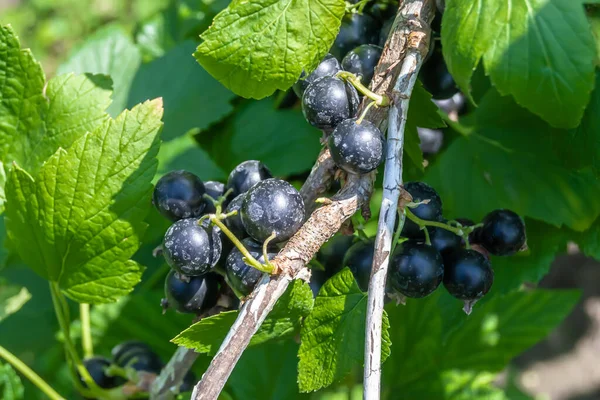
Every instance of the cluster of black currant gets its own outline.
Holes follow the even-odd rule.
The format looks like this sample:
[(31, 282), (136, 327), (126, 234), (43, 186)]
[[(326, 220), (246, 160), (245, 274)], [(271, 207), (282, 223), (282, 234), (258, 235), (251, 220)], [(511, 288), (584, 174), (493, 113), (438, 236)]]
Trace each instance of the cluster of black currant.
[[(442, 282), (449, 293), (465, 303), (464, 311), (470, 313), (473, 305), (490, 290), (494, 277), (489, 255), (510, 256), (526, 246), (526, 235), (524, 222), (516, 213), (503, 209), (492, 211), (478, 225), (467, 219), (448, 221), (443, 218), (441, 198), (432, 187), (422, 182), (409, 182), (403, 186), (412, 199), (405, 208), (406, 219), (394, 242), (398, 243), (390, 259), (387, 290), (389, 296), (402, 301), (404, 297), (417, 298), (425, 297), (435, 291)], [(361, 290), (366, 291), (369, 283), (374, 250), (374, 238), (350, 236), (336, 236), (323, 247), (313, 262), (313, 279), (311, 286), (315, 292), (324, 281), (344, 267), (350, 267)]]
[[(251, 160), (239, 164), (230, 174), (226, 185), (218, 182), (203, 182), (194, 174), (184, 171), (173, 171), (160, 178), (155, 187), (152, 201), (161, 214), (174, 222), (167, 230), (162, 245), (162, 253), (171, 270), (166, 278), (164, 308), (173, 308), (180, 312), (201, 315), (214, 308), (222, 298), (243, 297), (250, 294), (264, 273), (274, 272), (270, 261), (279, 251), (278, 245), (288, 240), (301, 227), (305, 212), (303, 200), (298, 191), (286, 181), (272, 177), (270, 170), (259, 161)], [(237, 306), (238, 302), (234, 301), (224, 307)]]
[[(84, 360), (83, 364), (98, 387), (104, 389), (111, 389), (119, 387), (123, 385), (128, 381), (136, 381), (140, 378), (140, 374), (151, 374), (155, 375), (159, 374), (164, 365), (160, 358), (147, 344), (137, 341), (126, 341), (114, 347), (111, 351), (111, 358), (97, 356)], [(190, 371), (185, 376), (182, 384), (179, 389), (180, 392), (191, 391), (196, 382), (196, 376)], [(82, 379), (82, 385), (86, 386)]]

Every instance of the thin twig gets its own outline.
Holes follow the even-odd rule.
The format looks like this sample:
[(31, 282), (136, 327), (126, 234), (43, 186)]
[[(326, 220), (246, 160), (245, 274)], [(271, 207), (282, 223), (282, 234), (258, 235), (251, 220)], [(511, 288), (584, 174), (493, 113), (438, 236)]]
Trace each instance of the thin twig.
[(151, 387), (151, 400), (169, 400), (174, 397), (185, 376), (191, 368), (199, 355), (195, 351), (180, 346), (175, 352), (166, 366), (162, 369), (160, 374), (153, 383)]
[(381, 364), (381, 344), (383, 311), (387, 273), (390, 256), (402, 180), (402, 160), (405, 128), (410, 97), (421, 65), (427, 52), (430, 32), (429, 22), (433, 16), (433, 7), (430, 0), (406, 0), (398, 11), (394, 25), (400, 27), (388, 39), (388, 47), (393, 47), (396, 42), (404, 49), (400, 72), (391, 95), (395, 102), (389, 111), (388, 121), (387, 154), (384, 174), (383, 197), (380, 210), (374, 257), (369, 287), (365, 336), (365, 355), (363, 399), (368, 400), (380, 400)]

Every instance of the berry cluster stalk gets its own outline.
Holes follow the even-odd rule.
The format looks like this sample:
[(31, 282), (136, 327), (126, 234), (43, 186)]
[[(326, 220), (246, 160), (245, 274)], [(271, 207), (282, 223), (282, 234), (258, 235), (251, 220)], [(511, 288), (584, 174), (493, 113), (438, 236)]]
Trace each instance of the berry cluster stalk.
[[(431, 31), (429, 24), (433, 17), (433, 6), (429, 0), (405, 1), (397, 15), (394, 25), (403, 27), (388, 38), (388, 46), (398, 39), (405, 50), (401, 64), (400, 73), (396, 81), (392, 92), (393, 104), (389, 111), (387, 137), (387, 153), (383, 185), (383, 196), (380, 211), (371, 276), (369, 283), (365, 341), (364, 388), (362, 397), (366, 400), (380, 400), (382, 320), (387, 272), (393, 244), (394, 230), (402, 180), (402, 160), (405, 128), (410, 97), (420, 69), (428, 49), (428, 44)], [(400, 232), (404, 222), (402, 216), (398, 228)]]

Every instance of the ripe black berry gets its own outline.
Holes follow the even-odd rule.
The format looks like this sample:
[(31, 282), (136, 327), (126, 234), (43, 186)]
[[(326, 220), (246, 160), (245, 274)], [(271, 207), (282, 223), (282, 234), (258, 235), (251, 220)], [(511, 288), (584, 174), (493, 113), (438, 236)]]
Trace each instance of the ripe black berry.
[(433, 227), (428, 228), (431, 245), (435, 249), (442, 254), (448, 251), (453, 251), (453, 249), (462, 247), (462, 237), (457, 235), (451, 231), (441, 228)]
[[(344, 257), (353, 242), (354, 236), (342, 235), (336, 235), (327, 242), (318, 252), (316, 258), (325, 267), (328, 277), (340, 271), (344, 267), (343, 262)], [(320, 271), (313, 270), (313, 275)]]
[(244, 200), (246, 196), (246, 193), (242, 193), (234, 198), (229, 204), (226, 210), (227, 213), (237, 211), (237, 214), (226, 218), (225, 223), (230, 230), (238, 239), (242, 239), (248, 236), (242, 222), (241, 215), (241, 207)]
[(201, 275), (209, 271), (218, 261), (222, 250), (222, 246), (219, 229), (209, 225), (207, 220), (200, 226), (197, 218), (189, 218), (180, 220), (171, 225), (164, 236), (163, 245), (163, 254), (168, 265), (177, 271), (185, 275), (194, 276)]
[(509, 210), (501, 209), (490, 212), (482, 221), (483, 225), (482, 227), (473, 232), (474, 242), (482, 245), (492, 254), (500, 256), (506, 256), (514, 254), (524, 246), (526, 241), (526, 236), (525, 225), (523, 221), (517, 214)]
[[(212, 199), (217, 200), (224, 194), (225, 190), (225, 186), (223, 183), (214, 181), (208, 181), (204, 183), (206, 194), (212, 198)], [(206, 201), (206, 206), (204, 210), (204, 214), (211, 214), (216, 212), (216, 209), (212, 201), (208, 200), (204, 200)]]
[(417, 130), (420, 141), (420, 145), (421, 151), (425, 154), (437, 154), (441, 148), (443, 144), (443, 133), (441, 130), (437, 130), (425, 128), (418, 127)]
[(304, 92), (309, 85), (321, 77), (329, 76), (330, 77), (335, 75), (342, 70), (339, 62), (332, 54), (327, 54), (314, 71), (312, 72), (305, 78), (306, 75), (303, 71), (299, 80), (293, 85), (293, 89), (297, 96), (301, 99)]
[(351, 246), (344, 258), (343, 265), (351, 270), (358, 284), (359, 288), (363, 291), (367, 291), (368, 289), (372, 266), (374, 253), (374, 238), (366, 241), (360, 241)]
[[(258, 282), (262, 278), (263, 273), (248, 265), (244, 262), (242, 253), (235, 247), (229, 255), (226, 261), (226, 272), (230, 287), (243, 296), (247, 296), (251, 293)], [(246, 237), (242, 242), (251, 255), (261, 263), (265, 262), (262, 251), (262, 245), (253, 241), (252, 239)], [(269, 248), (268, 256), (269, 260), (276, 256), (275, 248)]]
[(305, 210), (303, 200), (299, 193), (291, 184), (279, 179), (272, 178), (260, 182), (247, 192), (241, 210), (242, 222), (247, 233), (258, 242), (263, 242), (275, 232), (272, 243), (282, 242), (288, 239), (297, 232), (303, 222)]
[(175, 271), (171, 270), (166, 278), (164, 286), (166, 301), (163, 305), (166, 308), (172, 308), (179, 312), (184, 313), (202, 314), (216, 305), (218, 299), (219, 279), (217, 275), (210, 273), (199, 276), (183, 276)]
[[(432, 221), (442, 221), (442, 201), (438, 194), (432, 187), (425, 183), (421, 182), (409, 182), (404, 185), (404, 189), (410, 193), (415, 203), (420, 201), (429, 200), (428, 204), (421, 204), (414, 208), (410, 208), (411, 212), (420, 219)], [(424, 237), (424, 233), (420, 231), (419, 226), (415, 223), (407, 218), (406, 217), (401, 236), (410, 238), (421, 239)]]
[(439, 252), (431, 246), (410, 241), (398, 245), (390, 261), (389, 270), (388, 274), (390, 287), (397, 292), (405, 296), (413, 298), (421, 298), (427, 296), (437, 289), (443, 280), (444, 270), (443, 261)]
[(181, 170), (170, 172), (161, 177), (156, 184), (153, 194), (153, 203), (159, 212), (164, 216), (174, 221), (184, 218), (190, 218), (200, 216), (205, 207), (205, 200), (202, 198), (205, 193), (205, 188), (203, 182), (195, 175), (186, 171)]
[(303, 113), (307, 121), (312, 125), (320, 129), (327, 130), (332, 130), (341, 122), (346, 119), (354, 117), (358, 109), (359, 99), (356, 89), (350, 84), (336, 77), (324, 77), (318, 79), (308, 86), (304, 93), (302, 100), (302, 107)]
[[(117, 387), (125, 383), (125, 381), (122, 377), (110, 376), (106, 375), (106, 370), (111, 364), (109, 360), (104, 357), (96, 356), (85, 360), (82, 362), (97, 386), (104, 389), (109, 389)], [(82, 379), (83, 386), (88, 386), (84, 384)]]
[(426, 90), (431, 93), (434, 99), (446, 99), (451, 97), (459, 91), (454, 80), (449, 72), (446, 64), (444, 60), (440, 46), (437, 46), (430, 55), (430, 58), (423, 65), (419, 76)]
[(163, 364), (158, 355), (152, 351), (150, 347), (144, 343), (137, 341), (127, 341), (116, 346), (111, 350), (111, 354), (115, 363), (119, 366), (132, 368), (137, 371), (144, 371), (158, 374), (162, 368)]
[(488, 293), (493, 283), (494, 275), (490, 262), (481, 254), (474, 250), (458, 249), (444, 257), (444, 286), (452, 296), (465, 301), (465, 310), (468, 314), (474, 302), (481, 298)]
[(257, 183), (261, 181), (273, 177), (270, 171), (262, 162), (255, 160), (249, 160), (241, 163), (232, 170), (228, 178), (226, 189), (232, 189), (233, 193), (232, 196), (234, 197), (247, 191)]
[(340, 30), (330, 51), (337, 59), (341, 60), (349, 51), (358, 46), (363, 44), (376, 43), (379, 35), (379, 23), (372, 17), (366, 14), (351, 13), (345, 16), (342, 20)]
[(342, 67), (344, 70), (361, 76), (361, 83), (368, 87), (373, 77), (375, 68), (382, 54), (382, 48), (378, 46), (369, 44), (365, 44), (355, 48), (346, 54), (342, 61)]
[(338, 125), (328, 139), (328, 145), (332, 158), (337, 166), (349, 173), (360, 174), (367, 173), (375, 169), (380, 165), (384, 158), (385, 146), (385, 140), (380, 130), (371, 122), (364, 120), (358, 123), (356, 119), (346, 119)]

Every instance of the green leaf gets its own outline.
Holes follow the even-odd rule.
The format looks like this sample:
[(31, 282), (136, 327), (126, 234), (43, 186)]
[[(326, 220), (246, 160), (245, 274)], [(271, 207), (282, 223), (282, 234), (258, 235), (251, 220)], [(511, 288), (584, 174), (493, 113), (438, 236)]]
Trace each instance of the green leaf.
[(31, 297), (31, 295), (27, 289), (23, 287), (8, 285), (0, 281), (0, 322), (12, 314), (18, 311)]
[(72, 72), (80, 74), (89, 73), (110, 75), (114, 83), (114, 90), (113, 101), (108, 110), (111, 115), (116, 116), (125, 108), (129, 91), (133, 78), (141, 63), (141, 55), (139, 50), (133, 43), (128, 34), (116, 25), (111, 25), (97, 31), (92, 35), (87, 37), (86, 41), (72, 52), (67, 60), (57, 68), (59, 74)]
[(290, 340), (279, 342), (272, 342), (247, 349), (243, 354), (232, 373), (227, 386), (236, 399), (245, 400), (284, 400), (307, 399), (309, 395), (299, 394), (296, 382), (298, 361), (297, 356), (299, 345)]
[(313, 70), (328, 51), (338, 32), (345, 9), (345, 3), (341, 0), (312, 1), (308, 0), (255, 0), (251, 1), (233, 1), (228, 8), (216, 16), (210, 28), (201, 35), (202, 41), (194, 55), (198, 61), (207, 71), (228, 88), (240, 96), (259, 99), (274, 93), (276, 89), (284, 90), (290, 87), (298, 78), (303, 70)]
[(3, 400), (19, 400), (24, 398), (24, 389), (21, 380), (17, 374), (11, 366), (0, 362), (0, 392), (3, 396), (0, 396)]
[(129, 292), (140, 279), (142, 267), (129, 259), (138, 248), (146, 226), (143, 221), (148, 211), (152, 187), (151, 182), (157, 168), (158, 134), (161, 128), (162, 104), (159, 100), (147, 102), (121, 114), (117, 119), (107, 121), (93, 131), (81, 137), (67, 150), (60, 149), (43, 165), (35, 179), (18, 166), (14, 167), (7, 185), (6, 221), (9, 237), (23, 260), (40, 275), (56, 283), (69, 296), (78, 302), (100, 303), (113, 301)]
[(198, 139), (203, 148), (224, 171), (229, 171), (243, 161), (250, 159), (256, 159), (265, 163), (276, 176), (286, 176), (306, 171), (311, 168), (321, 148), (319, 140), (322, 135), (319, 131), (309, 125), (298, 110), (276, 110), (273, 99), (266, 99), (259, 101), (248, 101), (239, 106), (231, 117), (209, 130), (200, 133)]
[(600, 219), (598, 219), (589, 229), (583, 232), (572, 232), (569, 238), (574, 241), (579, 245), (581, 250), (585, 255), (593, 258), (600, 261)]
[[(315, 391), (327, 386), (339, 380), (349, 373), (354, 365), (363, 363), (364, 357), (364, 341), (367, 299), (367, 295), (360, 290), (349, 268), (345, 269), (328, 280), (322, 287), (315, 301), (314, 309), (306, 319), (301, 331), (301, 344), (299, 353), (298, 378), (299, 387), (301, 392)], [(383, 317), (382, 362), (389, 356), (391, 343), (388, 330), (390, 326), (386, 313)]]
[(565, 128), (574, 128), (579, 124), (594, 84), (594, 62), (596, 58), (596, 46), (581, 3), (567, 0), (481, 0), (475, 4), (472, 0), (449, 0), (443, 18), (442, 40), (444, 56), (450, 71), (463, 92), (470, 93), (470, 82), (475, 68), (481, 59), (492, 82), (503, 95), (512, 94), (518, 103), (540, 116), (554, 126)]
[[(297, 331), (302, 319), (309, 314), (313, 306), (313, 296), (309, 286), (304, 281), (294, 280), (290, 286), (277, 302), (271, 312), (251, 340), (250, 345), (257, 345), (273, 339), (287, 336)], [(238, 315), (238, 311), (227, 311), (201, 320), (182, 332), (171, 341), (178, 345), (193, 349), (199, 353), (215, 354)]]
[(475, 123), (472, 133), (466, 137), (458, 137), (427, 171), (425, 180), (438, 190), (444, 202), (444, 210), (448, 217), (468, 217), (478, 221), (493, 208), (509, 208), (523, 216), (534, 218), (556, 226), (564, 225), (579, 231), (587, 229), (600, 213), (600, 203), (596, 201), (600, 194), (600, 184), (590, 170), (573, 171), (564, 167), (562, 159), (557, 155), (548, 136), (561, 134), (516, 104), (510, 97), (500, 97), (495, 91), (491, 91), (483, 99), (475, 115)]
[(191, 55), (195, 46), (193, 42), (186, 41), (173, 48), (162, 57), (142, 66), (136, 75), (132, 83), (127, 105), (131, 106), (147, 99), (162, 97), (165, 105), (165, 113), (164, 117), (165, 129), (163, 140), (168, 141), (184, 134), (193, 128), (205, 129), (211, 124), (217, 122), (234, 110), (230, 102), (235, 98), (234, 94), (227, 90), (196, 63)]

